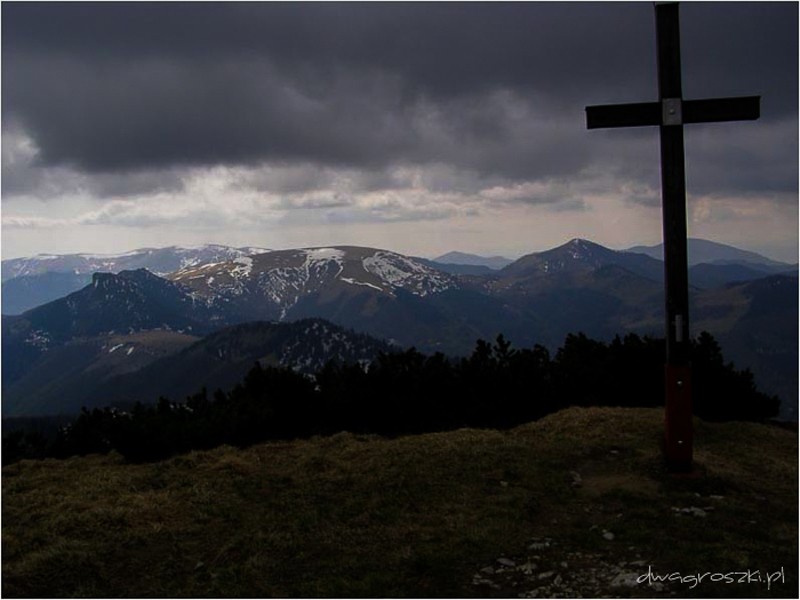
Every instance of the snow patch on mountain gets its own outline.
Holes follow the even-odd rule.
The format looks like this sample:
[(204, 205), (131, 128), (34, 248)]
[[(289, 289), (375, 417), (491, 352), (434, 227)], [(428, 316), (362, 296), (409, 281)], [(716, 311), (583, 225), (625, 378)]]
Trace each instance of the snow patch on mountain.
[(319, 261), (333, 260), (340, 264), (345, 255), (344, 251), (336, 248), (312, 248), (303, 250), (305, 252), (307, 259), (306, 264)]
[(39, 330), (33, 330), (28, 335), (24, 341), (28, 345), (33, 346), (40, 349), (40, 350), (47, 351), (52, 342), (50, 336), (47, 331)]
[(365, 282), (357, 281), (352, 278), (340, 277), (340, 280), (352, 285), (357, 285), (369, 287), (374, 289), (378, 291), (385, 291), (381, 288), (373, 284)]
[(363, 268), (368, 272), (376, 276), (393, 288), (403, 288), (414, 294), (422, 296), (443, 291), (454, 286), (452, 277), (398, 254), (379, 250), (372, 255), (362, 259)]
[(253, 264), (253, 259), (249, 257), (238, 257), (232, 262), (237, 263), (238, 266), (234, 268), (231, 272), (236, 278), (243, 277), (247, 277), (251, 273)]

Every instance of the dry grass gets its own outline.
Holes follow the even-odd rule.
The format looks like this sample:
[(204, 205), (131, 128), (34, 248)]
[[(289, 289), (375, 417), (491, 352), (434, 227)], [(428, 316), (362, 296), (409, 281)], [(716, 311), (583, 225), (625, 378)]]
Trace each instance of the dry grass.
[[(532, 537), (550, 537), (563, 554), (581, 552), (618, 561), (642, 558), (663, 572), (679, 571), (786, 568), (786, 583), (767, 591), (765, 586), (704, 584), (694, 589), (676, 588), (682, 596), (797, 596), (797, 435), (789, 431), (749, 424), (697, 424), (697, 462), (704, 475), (694, 478), (671, 478), (661, 467), (658, 444), (663, 420), (661, 411), (645, 409), (571, 409), (509, 432), (466, 430), (389, 440), (343, 433), (327, 438), (198, 452), (150, 465), (127, 465), (117, 456), (22, 462), (3, 469), (3, 596), (210, 597), (399, 597), (516, 596), (515, 589), (488, 590), (471, 585), (474, 572), (501, 556), (521, 556)], [(674, 507), (711, 506), (715, 509), (702, 519), (675, 515)], [(650, 595), (651, 589), (608, 590), (611, 595)], [(571, 471), (581, 474), (582, 486), (573, 488)], [(604, 529), (615, 532), (611, 542), (596, 534)]]

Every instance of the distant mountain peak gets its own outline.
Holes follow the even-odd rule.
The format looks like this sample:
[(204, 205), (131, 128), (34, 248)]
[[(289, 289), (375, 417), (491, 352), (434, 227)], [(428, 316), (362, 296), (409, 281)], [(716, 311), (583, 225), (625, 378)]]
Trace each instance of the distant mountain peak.
[(530, 254), (522, 257), (502, 270), (502, 274), (514, 277), (522, 277), (560, 273), (570, 273), (589, 272), (604, 267), (615, 266), (652, 280), (659, 280), (663, 271), (663, 266), (651, 257), (610, 249), (594, 242), (580, 238), (574, 238), (560, 246), (544, 251)]
[[(773, 260), (755, 252), (740, 249), (726, 244), (699, 238), (688, 238), (687, 243), (689, 266), (705, 263), (712, 264), (744, 264), (759, 265), (767, 267), (782, 268), (788, 268), (792, 265)], [(641, 253), (662, 260), (663, 256), (663, 243), (651, 246), (636, 246), (627, 250), (628, 252)]]
[(571, 246), (581, 246), (592, 245), (596, 246), (600, 245), (583, 238), (573, 238), (564, 245)]
[(503, 268), (514, 261), (501, 256), (494, 256), (486, 257), (474, 254), (456, 251), (452, 251), (432, 259), (433, 262), (442, 264), (455, 265), (484, 266), (495, 270)]
[(569, 258), (574, 261), (589, 262), (594, 262), (600, 257), (606, 258), (619, 252), (612, 250), (594, 242), (580, 238), (574, 238), (562, 245), (547, 251), (536, 253), (540, 256), (545, 257), (552, 257)]
[(582, 238), (574, 238), (559, 248), (566, 250), (571, 253), (574, 259), (580, 259), (597, 252), (616, 252), (601, 245)]

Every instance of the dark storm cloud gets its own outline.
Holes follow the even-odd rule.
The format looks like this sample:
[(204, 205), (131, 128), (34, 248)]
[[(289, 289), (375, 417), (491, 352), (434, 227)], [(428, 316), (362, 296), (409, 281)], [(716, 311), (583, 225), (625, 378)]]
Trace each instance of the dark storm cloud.
[[(587, 104), (652, 100), (656, 95), (653, 9), (650, 3), (589, 4), (581, 3), (312, 4), (210, 3), (4, 3), (3, 11), (3, 120), (19, 124), (36, 143), (39, 166), (68, 166), (87, 172), (145, 172), (183, 166), (275, 162), (381, 171), (394, 164), (445, 164), (487, 177), (518, 179), (570, 176), (593, 163), (643, 174), (634, 149), (653, 142), (652, 134), (626, 133), (602, 141), (584, 130), (583, 107)], [(684, 87), (687, 97), (763, 94), (763, 122), (796, 122), (797, 84), (797, 6), (792, 3), (691, 4), (682, 6)], [(758, 137), (751, 159), (760, 165), (759, 148), (796, 159), (796, 140)], [(615, 153), (632, 155), (632, 162), (620, 168)]]
[(798, 122), (794, 119), (769, 123), (757, 127), (752, 123), (703, 125), (701, 129), (686, 133), (687, 180), (693, 192), (701, 194), (771, 194), (793, 204), (797, 203), (798, 141)]
[(630, 47), (652, 47), (652, 32), (639, 26), (643, 17), (650, 26), (650, 5), (544, 4), (447, 3), (443, 4), (252, 3), (150, 4), (51, 4), (4, 6), (4, 46), (26, 52), (71, 56), (92, 62), (167, 58), (202, 63), (253, 56), (265, 57), (294, 69), (306, 64), (329, 68), (342, 65), (385, 70), (401, 74), (413, 87), (436, 93), (451, 94), (504, 85), (573, 85), (576, 77), (589, 84), (616, 78), (602, 64), (633, 59), (618, 38), (622, 30)]
[(47, 164), (70, 163), (92, 170), (147, 167), (172, 163), (181, 165), (244, 162), (261, 159), (300, 159), (347, 164), (372, 161), (383, 152), (395, 153), (407, 144), (409, 135), (402, 126), (402, 108), (388, 95), (389, 87), (376, 87), (370, 82), (349, 78), (345, 89), (333, 87), (326, 90), (324, 98), (310, 96), (279, 76), (269, 64), (245, 59), (232, 63), (185, 64), (162, 60), (137, 61), (123, 67), (116, 65), (102, 68), (68, 57), (57, 61), (38, 57), (12, 65), (3, 72), (14, 85), (4, 86), (4, 102), (34, 138), (41, 151), (41, 159)]

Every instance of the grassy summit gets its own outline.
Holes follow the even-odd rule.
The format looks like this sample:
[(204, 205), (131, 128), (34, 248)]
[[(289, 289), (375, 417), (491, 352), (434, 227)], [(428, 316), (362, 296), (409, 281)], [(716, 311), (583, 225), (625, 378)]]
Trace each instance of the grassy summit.
[[(667, 475), (661, 466), (659, 446), (664, 411), (653, 409), (572, 408), (508, 432), (469, 430), (387, 439), (343, 433), (327, 438), (196, 452), (153, 464), (127, 465), (117, 456), (21, 462), (3, 469), (3, 596), (11, 596), (388, 597), (650, 596), (797, 597), (797, 434), (774, 427), (751, 424), (696, 424), (696, 459), (702, 476), (682, 478)], [(684, 581), (657, 582), (647, 575), (680, 575)], [(690, 578), (708, 572), (700, 584)]]

